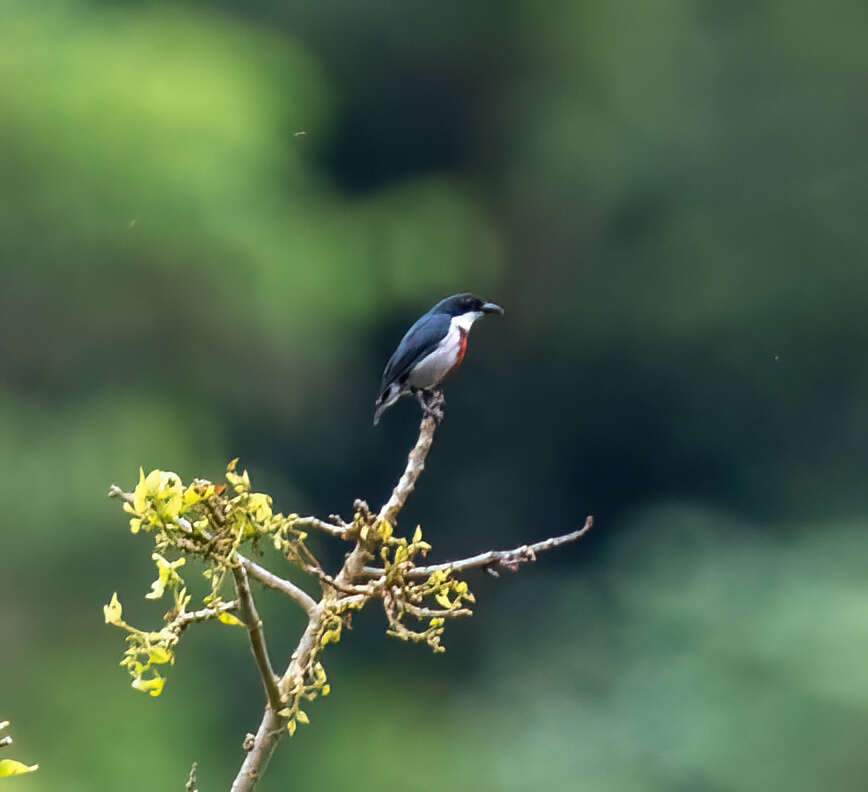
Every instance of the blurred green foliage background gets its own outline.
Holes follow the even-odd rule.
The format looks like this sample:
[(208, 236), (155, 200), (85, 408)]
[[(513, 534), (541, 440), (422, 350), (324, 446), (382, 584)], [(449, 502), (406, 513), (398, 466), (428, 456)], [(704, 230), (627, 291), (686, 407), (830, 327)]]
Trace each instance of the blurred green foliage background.
[[(0, 520), (0, 715), (14, 722), (17, 758), (42, 768), (12, 783), (23, 792), (180, 789), (194, 759), (204, 790), (226, 789), (241, 757), (240, 740), (258, 722), (262, 695), (243, 636), (210, 624), (187, 632), (161, 699), (135, 694), (120, 667), (121, 636), (103, 624), (101, 605), (117, 590), (133, 623), (156, 624), (163, 610), (143, 598), (153, 577), (147, 539), (131, 536), (108, 484), (134, 485), (139, 465), (216, 478), (235, 455), (283, 511), (348, 514), (355, 496), (381, 503), (400, 470), (417, 421), (416, 405), (401, 403), (375, 432), (369, 424), (380, 370), (407, 324), (444, 294), (471, 289), (506, 306), (506, 317), (478, 327), (419, 490), (403, 514), (403, 526), (421, 523), (438, 559), (566, 532), (593, 511), (598, 522), (592, 537), (500, 581), (476, 575), (477, 614), (447, 631), (445, 656), (386, 639), (382, 614), (367, 613), (326, 657), (333, 694), (310, 708), (312, 724), (282, 745), (262, 789), (449, 790), (862, 790), (868, 773), (868, 611), (865, 458), (868, 435), (868, 235), (868, 103), (864, 102), (868, 5), (857, 0), (761, 0), (409, 2), (326, 0), (173, 3), (4, 0), (0, 7)], [(259, 596), (276, 664), (291, 651), (302, 621), (292, 607), (264, 592)]]

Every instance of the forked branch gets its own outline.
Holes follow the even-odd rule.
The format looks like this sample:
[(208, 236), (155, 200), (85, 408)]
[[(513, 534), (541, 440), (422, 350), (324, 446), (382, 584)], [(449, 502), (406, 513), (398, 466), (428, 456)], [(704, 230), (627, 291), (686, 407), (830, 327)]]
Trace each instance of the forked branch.
[[(105, 607), (106, 621), (127, 630), (134, 640), (125, 663), (131, 670), (136, 688), (159, 696), (164, 680), (156, 671), (151, 679), (141, 676), (154, 663), (172, 663), (180, 632), (191, 622), (213, 619), (238, 624), (228, 611), (236, 611), (247, 629), (251, 648), (267, 700), (257, 733), (244, 738), (245, 758), (231, 788), (233, 792), (251, 792), (260, 780), (280, 739), (309, 720), (301, 705), (330, 691), (320, 656), (327, 644), (339, 640), (352, 612), (375, 600), (382, 605), (389, 634), (406, 641), (425, 643), (435, 652), (443, 651), (440, 640), (448, 620), (472, 615), (473, 594), (458, 574), (479, 567), (495, 575), (502, 569), (516, 571), (521, 564), (536, 560), (537, 554), (578, 540), (590, 530), (593, 520), (589, 516), (580, 530), (507, 550), (492, 550), (467, 558), (427, 565), (416, 563), (430, 548), (418, 527), (411, 537), (395, 532), (398, 517), (423, 471), (438, 424), (434, 417), (425, 416), (400, 478), (383, 506), (374, 513), (364, 501), (356, 500), (351, 523), (331, 514), (328, 521), (311, 516), (274, 514), (269, 496), (251, 491), (248, 472), (237, 473), (234, 461), (227, 468), (228, 487), (197, 479), (185, 488), (175, 474), (156, 470), (141, 478), (134, 494), (113, 486), (109, 494), (123, 499), (132, 532), (153, 532), (159, 576), (148, 596), (156, 599), (167, 587), (175, 596), (174, 620), (158, 633), (139, 630), (123, 622), (121, 606), (116, 597)], [(250, 584), (251, 578), (289, 597), (304, 610), (309, 620), (281, 675), (275, 675)], [(290, 563), (319, 583), (322, 592), (318, 600), (294, 583), (238, 552), (246, 542), (256, 553), (262, 541), (272, 544)], [(186, 611), (190, 596), (178, 571), (188, 554), (205, 561), (212, 589), (201, 611)], [(305, 544), (308, 529), (354, 544), (339, 569), (328, 573)], [(221, 583), (232, 574), (236, 598), (225, 603), (220, 596)], [(182, 557), (173, 562), (163, 557), (166, 549), (178, 551)]]
[(267, 586), (283, 593), (295, 601), (310, 615), (317, 602), (302, 589), (288, 580), (278, 576), (256, 563), (236, 553), (236, 558), (238, 562), (247, 572), (250, 576), (255, 578)]
[[(310, 620), (279, 686), (284, 693), (292, 680), (302, 673), (314, 650), (316, 636), (320, 634), (330, 606), (340, 608), (359, 608), (377, 595), (383, 599), (385, 613), (392, 633), (407, 640), (428, 640), (432, 629), (437, 634), (432, 645), (440, 650), (438, 637), (443, 628), (430, 628), (425, 632), (416, 632), (405, 627), (400, 618), (402, 614), (442, 623), (444, 619), (471, 615), (471, 610), (458, 606), (460, 599), (448, 608), (427, 608), (401, 597), (400, 590), (385, 582), (387, 572), (385, 568), (365, 566), (365, 560), (372, 557), (373, 543), (365, 539), (363, 527), (355, 546), (334, 578), (321, 573), (318, 577), (329, 579), (323, 597), (310, 613)], [(536, 554), (577, 540), (590, 530), (594, 520), (589, 516), (581, 529), (574, 532), (510, 550), (486, 552), (470, 558), (428, 566), (416, 566), (408, 561), (400, 570), (403, 580), (427, 580), (435, 573), (452, 573), (482, 566), (494, 573), (497, 568), (516, 570), (521, 563), (535, 560)], [(390, 534), (400, 512), (416, 485), (432, 445), (437, 423), (432, 417), (423, 417), (417, 441), (409, 453), (405, 469), (390, 496), (375, 517), (364, 501), (356, 501), (356, 521), (372, 531)], [(249, 752), (232, 786), (232, 792), (250, 792), (262, 776), (273, 752), (284, 731), (285, 719), (267, 707)], [(346, 539), (353, 526), (346, 526), (339, 535)], [(311, 527), (320, 527), (309, 517)], [(374, 584), (360, 585), (365, 580)]]

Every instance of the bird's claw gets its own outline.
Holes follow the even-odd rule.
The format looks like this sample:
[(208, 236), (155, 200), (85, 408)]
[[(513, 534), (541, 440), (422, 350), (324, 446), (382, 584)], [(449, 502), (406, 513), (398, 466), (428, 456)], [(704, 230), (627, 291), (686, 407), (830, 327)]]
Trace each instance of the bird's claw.
[(445, 414), (443, 408), (431, 407), (425, 407), (423, 411), (425, 416), (433, 418), (438, 424), (443, 420)]
[(433, 418), (438, 424), (444, 419), (445, 397), (441, 390), (433, 391), (418, 391), (418, 397), (424, 416)]

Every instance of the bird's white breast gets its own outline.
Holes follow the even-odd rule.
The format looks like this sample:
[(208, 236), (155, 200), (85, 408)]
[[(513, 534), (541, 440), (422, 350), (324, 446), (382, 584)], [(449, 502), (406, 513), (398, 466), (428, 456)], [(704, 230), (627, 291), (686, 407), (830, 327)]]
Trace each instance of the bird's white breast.
[(462, 334), (466, 334), (472, 325), (482, 314), (481, 312), (470, 312), (451, 319), (449, 330), (440, 343), (434, 350), (416, 364), (407, 379), (407, 383), (410, 387), (421, 388), (429, 388), (438, 385), (455, 365), (460, 353)]

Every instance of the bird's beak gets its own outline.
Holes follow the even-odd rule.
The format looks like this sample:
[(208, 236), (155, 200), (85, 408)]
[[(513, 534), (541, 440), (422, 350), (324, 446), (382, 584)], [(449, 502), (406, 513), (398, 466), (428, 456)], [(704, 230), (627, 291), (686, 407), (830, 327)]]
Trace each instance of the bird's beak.
[(496, 313), (501, 315), (504, 313), (504, 309), (500, 306), (492, 302), (485, 302), (481, 307), (481, 312), (488, 314)]

